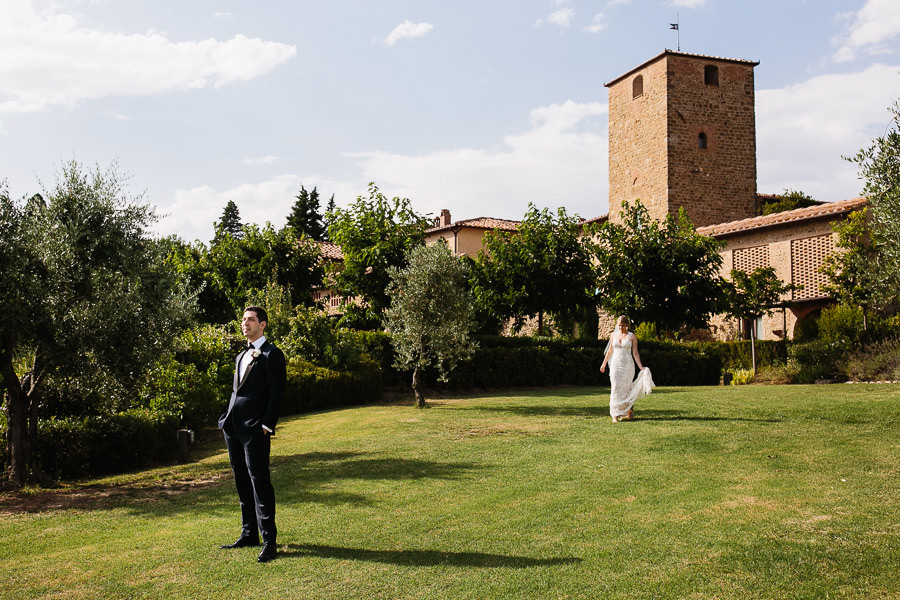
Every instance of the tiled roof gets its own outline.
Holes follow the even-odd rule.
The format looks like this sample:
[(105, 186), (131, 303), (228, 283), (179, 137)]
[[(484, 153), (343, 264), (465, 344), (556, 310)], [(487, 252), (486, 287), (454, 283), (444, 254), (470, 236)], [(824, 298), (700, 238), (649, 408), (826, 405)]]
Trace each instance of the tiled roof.
[(584, 226), (595, 223), (601, 223), (609, 220), (609, 214), (599, 216), (590, 219), (586, 219), (580, 222), (579, 225)]
[(480, 217), (454, 222), (449, 225), (440, 227), (435, 227), (427, 230), (426, 233), (430, 234), (442, 231), (468, 227), (469, 228), (510, 231), (518, 231), (519, 221), (492, 218), (488, 217)]
[(867, 202), (866, 198), (862, 197), (840, 201), (825, 203), (820, 205), (802, 208), (783, 212), (712, 225), (698, 228), (696, 233), (713, 237), (723, 237), (758, 229), (788, 224), (846, 213), (865, 207)]
[(318, 241), (320, 242), (316, 242), (319, 246), (321, 256), (326, 259), (337, 260), (343, 260), (343, 255), (342, 248), (337, 244), (330, 242)]

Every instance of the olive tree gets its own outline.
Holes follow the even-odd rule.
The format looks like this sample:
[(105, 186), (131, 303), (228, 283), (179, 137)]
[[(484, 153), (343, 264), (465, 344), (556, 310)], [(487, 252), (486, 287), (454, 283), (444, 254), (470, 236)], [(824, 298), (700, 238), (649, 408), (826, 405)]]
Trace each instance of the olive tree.
[(462, 259), (452, 255), (444, 241), (432, 245), (414, 247), (409, 254), (409, 264), (403, 268), (393, 267), (387, 270), (391, 281), (387, 289), (391, 304), (385, 313), (386, 330), (390, 333), (397, 357), (396, 367), (413, 369), (412, 382), (417, 408), (425, 407), (423, 370), (430, 366), (436, 366), (440, 380), (446, 381), (448, 375), (459, 362), (471, 356), (475, 346), (469, 335), (475, 325), (473, 299), (467, 288), (468, 271)]
[(186, 323), (195, 305), (181, 277), (166, 264), (164, 244), (153, 236), (149, 228), (158, 220), (153, 208), (128, 192), (114, 162), (106, 171), (97, 168), (89, 172), (73, 160), (63, 165), (53, 188), (22, 202), (12, 201), (5, 189), (0, 190), (0, 262), (6, 282), (0, 288), (0, 372), (5, 392), (9, 478), (15, 485), (40, 476), (35, 463), (40, 400), (49, 379), (55, 376), (88, 383), (101, 377), (114, 379), (122, 388), (136, 391), (148, 366), (170, 347), (173, 334)]

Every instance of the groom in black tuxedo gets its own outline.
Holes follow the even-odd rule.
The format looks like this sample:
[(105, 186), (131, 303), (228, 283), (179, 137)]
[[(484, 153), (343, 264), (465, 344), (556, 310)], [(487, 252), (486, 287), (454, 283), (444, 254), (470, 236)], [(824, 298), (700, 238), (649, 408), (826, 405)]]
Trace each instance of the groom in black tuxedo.
[(278, 419), (280, 406), (284, 397), (286, 380), (286, 362), (283, 352), (265, 339), (264, 333), (267, 323), (267, 313), (263, 308), (252, 306), (244, 310), (241, 329), (248, 342), (248, 347), (237, 356), (233, 388), (227, 411), (219, 418), (218, 427), (223, 431), (240, 501), (242, 524), (241, 534), (237, 541), (221, 548), (236, 548), (259, 545), (262, 534), (263, 548), (258, 557), (258, 562), (266, 562), (276, 557), (275, 493), (270, 478), (269, 466), (271, 439)]

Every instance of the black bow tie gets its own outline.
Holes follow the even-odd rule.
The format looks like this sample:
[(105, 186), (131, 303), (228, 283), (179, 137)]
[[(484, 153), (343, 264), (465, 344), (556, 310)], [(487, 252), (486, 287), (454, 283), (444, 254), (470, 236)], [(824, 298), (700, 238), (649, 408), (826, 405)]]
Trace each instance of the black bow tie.
[(254, 347), (253, 343), (249, 342), (248, 342), (247, 346), (247, 350), (253, 350), (254, 348)]

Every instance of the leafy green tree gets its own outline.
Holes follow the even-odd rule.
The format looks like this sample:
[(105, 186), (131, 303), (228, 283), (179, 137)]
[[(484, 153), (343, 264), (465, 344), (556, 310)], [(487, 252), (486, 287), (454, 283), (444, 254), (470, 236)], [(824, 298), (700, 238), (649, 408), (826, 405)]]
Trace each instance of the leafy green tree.
[(697, 233), (683, 209), (676, 215), (668, 215), (663, 222), (654, 221), (641, 201), (632, 204), (625, 202), (621, 215), (621, 224), (607, 222), (599, 229), (597, 247), (597, 287), (598, 303), (607, 313), (615, 315), (627, 314), (635, 324), (653, 324), (661, 331), (676, 331), (684, 327), (705, 327), (710, 317), (720, 311), (723, 298), (723, 280), (719, 274), (723, 259), (719, 252), (722, 243)]
[(837, 251), (826, 258), (821, 270), (830, 280), (823, 287), (829, 294), (843, 304), (858, 306), (862, 312), (863, 329), (868, 330), (868, 313), (879, 308), (896, 293), (883, 276), (881, 247), (883, 243), (879, 236), (870, 230), (868, 219), (868, 209), (862, 209), (851, 213), (846, 220), (833, 222), (832, 227), (838, 238), (836, 243)]
[[(326, 236), (326, 229), (320, 209), (320, 203), (318, 191), (315, 187), (311, 192), (307, 191), (302, 185), (287, 219), (287, 226), (291, 227), (297, 236), (304, 234), (315, 241), (323, 241)], [(334, 197), (332, 196), (328, 206), (333, 206)]]
[(177, 240), (170, 240), (170, 261), (176, 270), (186, 275), (195, 289), (199, 290), (198, 302), (201, 322), (216, 324), (229, 323), (242, 311), (252, 290), (261, 290), (271, 283), (285, 287), (293, 297), (305, 304), (311, 303), (311, 289), (322, 282), (318, 247), (307, 238), (298, 240), (291, 229), (276, 230), (268, 223), (262, 230), (256, 225), (243, 226), (243, 236), (236, 238), (228, 233), (223, 234), (217, 242), (208, 247), (201, 243), (190, 245)]
[(336, 208), (327, 216), (331, 221), (328, 232), (331, 241), (341, 246), (344, 259), (342, 264), (334, 267), (329, 274), (337, 292), (347, 298), (358, 298), (362, 303), (358, 305), (351, 300), (346, 301), (342, 308), (344, 315), (341, 322), (346, 326), (380, 328), (384, 312), (391, 302), (386, 288), (390, 282), (389, 267), (402, 268), (407, 264), (407, 254), (414, 246), (424, 245), (424, 234), (430, 220), (415, 214), (408, 199), (395, 198), (388, 200), (373, 183), (369, 183), (368, 197), (361, 196), (347, 209)]
[(785, 189), (784, 193), (775, 197), (775, 199), (765, 202), (761, 208), (762, 215), (767, 215), (821, 204), (810, 196), (800, 191), (789, 189)]
[(473, 288), (480, 308), (489, 310), (502, 319), (512, 318), (514, 329), (520, 330), (528, 317), (537, 317), (539, 335), (545, 334), (545, 316), (551, 315), (558, 327), (571, 327), (585, 311), (594, 309), (593, 290), (594, 285), (590, 237), (582, 235), (579, 218), (568, 216), (564, 208), (559, 208), (554, 216), (547, 208), (539, 210), (531, 204), (516, 232), (491, 231), (485, 235), (483, 248), (477, 256)]
[(470, 357), (475, 346), (469, 335), (474, 326), (474, 301), (468, 289), (468, 271), (462, 259), (452, 255), (446, 243), (439, 242), (428, 246), (416, 246), (410, 252), (408, 265), (404, 268), (390, 267), (388, 271), (391, 282), (387, 290), (392, 302), (385, 314), (385, 326), (390, 333), (397, 357), (396, 367), (413, 369), (412, 382), (417, 408), (425, 407), (423, 370), (433, 365), (438, 369), (439, 378), (444, 381), (457, 363)]
[(871, 216), (871, 225), (873, 233), (882, 241), (880, 248), (882, 259), (873, 269), (896, 290), (900, 287), (900, 102), (895, 102), (890, 109), (892, 119), (885, 135), (875, 139), (869, 147), (861, 149), (855, 156), (847, 159), (858, 165), (861, 178), (865, 181), (863, 195), (867, 197)]
[(243, 234), (243, 226), (241, 222), (238, 207), (232, 200), (229, 200), (223, 210), (222, 216), (220, 220), (214, 224), (215, 230), (215, 234), (214, 243), (219, 240), (227, 234), (234, 238), (240, 238)]
[[(732, 317), (740, 319), (756, 320), (765, 314), (772, 314), (774, 308), (781, 300), (784, 294), (798, 288), (792, 284), (783, 284), (777, 276), (773, 267), (759, 267), (749, 274), (740, 270), (731, 270), (731, 281), (726, 284), (727, 296), (727, 305), (725, 313)], [(751, 327), (751, 343), (752, 371), (756, 372), (755, 337), (755, 327)]]
[(171, 344), (171, 336), (186, 324), (195, 306), (182, 278), (165, 261), (165, 245), (154, 239), (150, 230), (157, 219), (153, 209), (128, 193), (114, 163), (107, 171), (87, 172), (74, 160), (62, 166), (54, 188), (23, 203), (11, 201), (5, 189), (0, 194), (0, 260), (7, 285), (0, 286), (0, 367), (6, 398), (9, 479), (17, 485), (41, 476), (36, 464), (38, 419), (48, 415), (41, 415), (41, 400), (52, 377), (63, 378), (92, 387), (99, 377), (113, 378), (136, 395), (146, 370)]

